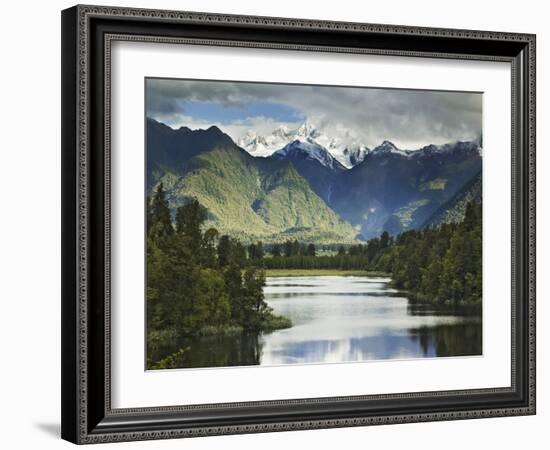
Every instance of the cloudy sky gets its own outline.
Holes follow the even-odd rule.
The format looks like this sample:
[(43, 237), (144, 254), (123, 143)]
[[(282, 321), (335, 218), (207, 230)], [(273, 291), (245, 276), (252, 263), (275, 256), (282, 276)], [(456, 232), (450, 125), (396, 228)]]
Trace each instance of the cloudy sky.
[(316, 86), (256, 83), (160, 79), (146, 79), (147, 115), (175, 128), (182, 126), (193, 128), (206, 128), (214, 124), (237, 140), (250, 129), (260, 134), (268, 134), (280, 125), (285, 125), (292, 129), (307, 120), (323, 130), (330, 135), (331, 130), (347, 129), (364, 144), (372, 148), (387, 139), (404, 149), (416, 149), (431, 143), (439, 144), (461, 140), (473, 140), (481, 137), (482, 123), (482, 95), (478, 93)]

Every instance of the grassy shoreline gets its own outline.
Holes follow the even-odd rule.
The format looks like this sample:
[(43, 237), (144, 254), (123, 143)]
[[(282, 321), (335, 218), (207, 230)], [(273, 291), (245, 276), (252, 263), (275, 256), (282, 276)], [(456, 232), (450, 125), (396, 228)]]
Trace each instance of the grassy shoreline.
[(383, 272), (360, 270), (322, 269), (265, 269), (265, 277), (287, 277), (310, 276), (366, 276), (389, 277), (391, 275)]
[(234, 324), (229, 324), (218, 326), (208, 326), (201, 328), (197, 333), (188, 336), (189, 338), (215, 336), (232, 336), (241, 334), (247, 332), (270, 332), (281, 329), (289, 328), (293, 326), (293, 324), (291, 320), (285, 316), (269, 313), (261, 323), (257, 329), (251, 330), (247, 330), (240, 325)]

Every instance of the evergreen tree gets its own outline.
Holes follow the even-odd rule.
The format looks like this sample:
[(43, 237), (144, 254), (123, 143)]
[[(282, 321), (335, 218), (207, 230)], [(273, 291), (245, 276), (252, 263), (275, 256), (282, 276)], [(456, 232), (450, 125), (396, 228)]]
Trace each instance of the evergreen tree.
[(207, 210), (196, 199), (192, 199), (184, 205), (178, 208), (176, 214), (176, 228), (177, 232), (182, 234), (187, 237), (198, 246), (200, 243), (202, 236), (201, 231), (201, 227), (207, 217)]
[(176, 215), (176, 230), (177, 234), (184, 242), (182, 245), (186, 246), (190, 251), (190, 257), (196, 264), (200, 264), (208, 266), (212, 266), (213, 261), (205, 261), (206, 256), (203, 250), (204, 243), (201, 228), (207, 216), (206, 210), (195, 198), (183, 205), (177, 208)]
[(231, 300), (231, 318), (238, 323), (242, 323), (245, 315), (244, 310), (244, 302), (243, 295), (244, 295), (242, 283), (241, 269), (235, 264), (230, 264), (224, 272), (224, 278), (226, 287), (229, 297)]
[(228, 266), (231, 262), (231, 241), (229, 235), (222, 235), (219, 241), (217, 249), (218, 255), (218, 263), (220, 267)]
[(256, 260), (258, 259), (257, 254), (257, 248), (256, 244), (253, 243), (248, 246), (248, 258), (251, 260)]
[(374, 239), (369, 240), (367, 244), (366, 255), (369, 261), (372, 262), (379, 251), (380, 250), (379, 239), (376, 238)]
[(235, 240), (231, 240), (232, 244), (232, 256), (234, 263), (240, 266), (240, 267), (244, 267), (246, 264), (246, 252), (245, 248), (240, 242)]
[(230, 319), (231, 313), (231, 309), (230, 300), (226, 290), (224, 279), (218, 271), (196, 267), (192, 273), (192, 291), (190, 305), (190, 309), (182, 320), (187, 326), (186, 328), (191, 332), (197, 332), (202, 328), (206, 326), (212, 326), (216, 327), (225, 324)]
[(148, 234), (151, 229), (153, 221), (152, 207), (151, 203), (151, 199), (150, 195), (146, 195), (146, 222), (147, 236)]
[(265, 274), (262, 270), (252, 267), (246, 270), (244, 275), (243, 286), (244, 295), (243, 300), (244, 306), (243, 310), (245, 327), (251, 329), (260, 329), (262, 321), (264, 318), (265, 314), (269, 312), (269, 309), (264, 297), (263, 288), (265, 285)]
[(284, 255), (285, 257), (289, 257), (293, 256), (293, 246), (291, 241), (290, 240), (286, 240), (284, 244)]
[(172, 235), (174, 230), (172, 224), (169, 206), (165, 196), (165, 192), (163, 187), (163, 183), (160, 183), (153, 198), (148, 216), (150, 223), (150, 227), (148, 231), (158, 238), (164, 238)]
[(389, 238), (389, 233), (386, 231), (385, 231), (381, 234), (380, 241), (380, 250), (383, 250), (387, 248), (389, 244), (390, 236)]
[(202, 261), (205, 266), (211, 268), (215, 268), (217, 265), (217, 256), (216, 243), (218, 239), (219, 234), (216, 228), (210, 228), (203, 234), (202, 247)]
[[(247, 264), (245, 247), (238, 241), (226, 235), (219, 237), (217, 229), (211, 228), (202, 233), (202, 228), (207, 216), (206, 209), (195, 199), (176, 209), (176, 232), (171, 223), (170, 212), (161, 183), (151, 201), (147, 201), (147, 221), (148, 225), (147, 248), (147, 339), (148, 351), (152, 351), (164, 341), (178, 336), (195, 337), (204, 332), (218, 332), (228, 326), (257, 331), (291, 326), (289, 319), (273, 315), (264, 298), (265, 275), (263, 271), (253, 267), (246, 269), (244, 279), (241, 275)], [(263, 242), (251, 245), (255, 265), (264, 259)], [(148, 367), (173, 366), (177, 362), (163, 363), (157, 361), (148, 362)]]
[(265, 255), (263, 245), (264, 244), (260, 241), (258, 241), (256, 245), (256, 259), (259, 261), (263, 260), (263, 259)]
[(296, 256), (300, 254), (300, 244), (297, 239), (292, 242), (291, 249), (291, 256)]
[(273, 245), (271, 249), (271, 253), (273, 257), (280, 257), (281, 255), (281, 246), (277, 243)]

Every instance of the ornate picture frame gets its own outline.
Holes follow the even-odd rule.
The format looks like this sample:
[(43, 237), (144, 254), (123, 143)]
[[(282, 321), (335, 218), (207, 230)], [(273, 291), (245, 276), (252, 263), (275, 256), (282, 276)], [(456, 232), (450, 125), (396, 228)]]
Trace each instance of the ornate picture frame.
[[(296, 19), (227, 15), (78, 5), (62, 12), (62, 437), (77, 444), (339, 427), (463, 419), (535, 414), (535, 35)], [(120, 41), (253, 48), (426, 58), (507, 62), (511, 67), (511, 146), (512, 150), (511, 197), (512, 260), (511, 313), (511, 385), (486, 388), (271, 400), (126, 408), (112, 408), (111, 297), (111, 181), (111, 124), (110, 120), (112, 43)]]

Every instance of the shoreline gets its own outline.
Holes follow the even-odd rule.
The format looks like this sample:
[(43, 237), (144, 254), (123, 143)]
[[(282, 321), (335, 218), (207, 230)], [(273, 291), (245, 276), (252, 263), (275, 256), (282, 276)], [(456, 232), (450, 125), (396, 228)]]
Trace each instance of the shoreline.
[(311, 276), (359, 276), (382, 277), (392, 278), (390, 274), (382, 272), (359, 270), (324, 269), (264, 269), (266, 277), (276, 278), (279, 277), (288, 277)]
[[(460, 316), (476, 316), (481, 314), (482, 308), (481, 303), (455, 305), (449, 302), (441, 302), (426, 298), (420, 294), (404, 290), (394, 287), (390, 281), (389, 285), (407, 297), (411, 306), (431, 307), (441, 313), (448, 313)], [(392, 275), (389, 273), (373, 271), (361, 270), (325, 269), (264, 269), (266, 278), (300, 277), (303, 276), (354, 276), (377, 277), (386, 277), (391, 279)]]

